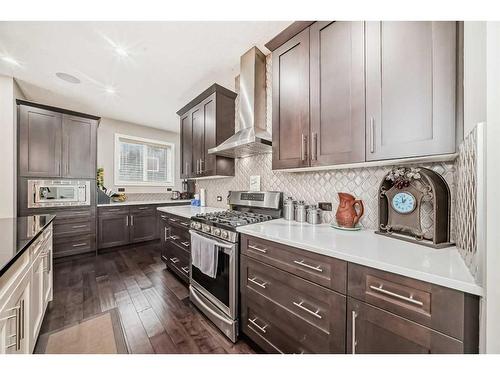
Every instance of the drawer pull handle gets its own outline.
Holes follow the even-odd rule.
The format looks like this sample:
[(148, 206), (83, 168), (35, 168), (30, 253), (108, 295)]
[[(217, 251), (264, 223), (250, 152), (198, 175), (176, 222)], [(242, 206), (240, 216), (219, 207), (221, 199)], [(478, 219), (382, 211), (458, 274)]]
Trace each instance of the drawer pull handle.
[(189, 223), (185, 222), (180, 222), (181, 225), (185, 226), (189, 226)]
[(180, 243), (186, 247), (189, 247), (190, 245), (190, 243), (186, 241), (187, 242), (182, 242)]
[(257, 318), (253, 318), (255, 319), (249, 319), (249, 322), (253, 324), (252, 325), (259, 329), (262, 332), (267, 334), (266, 329), (268, 326), (268, 324), (267, 324), (263, 327), (257, 324), (256, 322)]
[(167, 216), (163, 215), (160, 215), (162, 219), (167, 219)]
[(79, 244), (75, 244), (71, 245), (74, 247), (78, 247), (85, 246), (88, 244), (86, 243), (77, 243)]
[(318, 308), (315, 312), (311, 310), (304, 306), (303, 305), (304, 301), (302, 301), (299, 303), (298, 303), (294, 301), (293, 304), (294, 305), (306, 312), (319, 319), (322, 319), (322, 316), (317, 313), (321, 310)]
[(170, 261), (174, 264), (178, 263), (179, 261), (179, 259), (175, 257), (174, 258), (170, 258)]
[(313, 266), (308, 264), (304, 262), (304, 260), (299, 261), (295, 260), (294, 259), (294, 263), (302, 266), (319, 272), (323, 272), (323, 269), (319, 266)]
[(268, 284), (267, 282), (263, 282), (261, 283), (257, 281), (256, 282), (256, 277), (252, 277), (254, 278), (247, 278), (248, 280), (249, 281), (258, 286), (264, 289), (266, 289), (266, 285)]
[(172, 222), (176, 222), (179, 220), (171, 218), (170, 218), (168, 219)]
[(265, 254), (266, 252), (267, 254), (267, 250), (266, 248), (262, 249), (258, 247), (252, 245), (248, 245), (248, 248)]
[(121, 209), (109, 209), (108, 212), (117, 212), (121, 211)]
[(138, 210), (145, 210), (151, 208), (149, 207), (139, 207)]
[(187, 274), (189, 274), (189, 267), (187, 266), (183, 267), (182, 266), (182, 270)]
[(72, 229), (75, 229), (84, 228), (87, 226), (85, 225), (75, 225), (77, 226), (73, 226)]
[(370, 285), (370, 289), (374, 290), (375, 291), (392, 297), (400, 299), (405, 301), (419, 306), (423, 306), (423, 302), (413, 299), (413, 296), (408, 297), (383, 289), (383, 285), (378, 286)]
[(174, 235), (170, 235), (172, 236), (168, 236), (167, 239), (174, 240), (176, 240), (180, 238), (181, 237)]

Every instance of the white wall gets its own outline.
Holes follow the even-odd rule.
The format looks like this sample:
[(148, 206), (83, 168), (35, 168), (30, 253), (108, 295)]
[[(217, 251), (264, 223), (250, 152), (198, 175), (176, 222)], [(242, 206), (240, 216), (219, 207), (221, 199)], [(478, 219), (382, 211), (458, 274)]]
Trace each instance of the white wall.
[(487, 82), (486, 98), (487, 108), (487, 120), (486, 132), (487, 138), (486, 165), (486, 203), (487, 207), (486, 220), (486, 273), (486, 352), (491, 353), (500, 353), (500, 234), (500, 202), (498, 198), (500, 182), (500, 146), (500, 26), (500, 22), (487, 22), (486, 28), (487, 36), (486, 62)]
[(16, 169), (15, 157), (16, 153), (16, 138), (14, 108), (14, 81), (12, 77), (0, 76), (0, 148), (2, 157), (0, 159), (0, 176), (2, 176), (2, 181), (0, 184), (0, 217), (11, 217), (15, 216), (16, 208), (16, 195), (15, 191)]
[(466, 135), (474, 128), (477, 123), (486, 121), (486, 22), (482, 21), (466, 21), (464, 24), (464, 134)]
[(180, 144), (179, 146), (180, 137), (179, 133), (170, 132), (148, 127), (141, 125), (125, 122), (107, 118), (102, 118), (98, 130), (97, 161), (98, 167), (104, 168), (104, 185), (108, 188), (115, 190), (119, 187), (124, 187), (126, 193), (166, 193), (166, 187), (120, 186), (115, 185), (114, 180), (114, 151), (115, 133), (153, 139), (161, 141), (170, 142), (175, 144), (175, 169), (174, 173), (175, 179), (175, 188), (172, 190), (180, 190), (181, 186), (180, 173)]

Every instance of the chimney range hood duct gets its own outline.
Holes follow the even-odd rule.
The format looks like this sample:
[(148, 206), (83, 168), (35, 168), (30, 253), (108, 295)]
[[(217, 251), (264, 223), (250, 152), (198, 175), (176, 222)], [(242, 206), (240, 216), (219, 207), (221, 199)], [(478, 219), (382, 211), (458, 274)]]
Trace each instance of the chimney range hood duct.
[(253, 47), (242, 56), (240, 62), (239, 91), (239, 110), (237, 114), (240, 126), (240, 130), (216, 147), (208, 150), (208, 154), (215, 154), (230, 157), (243, 157), (263, 153), (268, 153), (272, 151), (272, 138), (266, 129), (266, 60), (265, 56), (257, 47)]

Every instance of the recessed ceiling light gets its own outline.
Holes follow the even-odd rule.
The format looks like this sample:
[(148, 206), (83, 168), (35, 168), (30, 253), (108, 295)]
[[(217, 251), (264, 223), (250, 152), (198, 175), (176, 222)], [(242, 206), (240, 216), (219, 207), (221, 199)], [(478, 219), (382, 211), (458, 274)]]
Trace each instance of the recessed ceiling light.
[(67, 82), (74, 84), (78, 84), (82, 81), (76, 77), (72, 75), (65, 73), (61, 72), (57, 72), (56, 75), (59, 78)]
[(110, 94), (114, 94), (116, 93), (116, 89), (110, 86), (109, 86), (105, 88), (106, 93)]
[(5, 62), (11, 64), (11, 65), (20, 66), (19, 62), (12, 57), (10, 56), (3, 56), (1, 59)]
[(128, 51), (123, 47), (117, 45), (116, 47), (115, 45), (115, 51), (119, 56), (123, 57), (127, 57), (128, 55)]

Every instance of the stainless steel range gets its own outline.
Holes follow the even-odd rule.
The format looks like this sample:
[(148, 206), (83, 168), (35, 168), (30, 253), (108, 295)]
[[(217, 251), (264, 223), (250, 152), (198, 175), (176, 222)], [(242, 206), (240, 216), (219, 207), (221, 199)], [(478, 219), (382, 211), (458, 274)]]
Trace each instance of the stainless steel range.
[[(190, 300), (233, 342), (237, 341), (238, 331), (239, 259), (239, 233), (235, 230), (238, 226), (251, 224), (280, 218), (282, 214), (283, 193), (279, 192), (260, 192), (232, 191), (229, 195), (230, 210), (207, 214), (201, 214), (191, 218), (191, 244), (200, 248), (192, 248), (192, 256), (190, 270)], [(199, 251), (210, 251), (215, 252), (215, 256), (212, 260), (215, 266), (211, 268), (212, 273), (208, 274), (195, 260), (195, 254), (199, 254)]]

